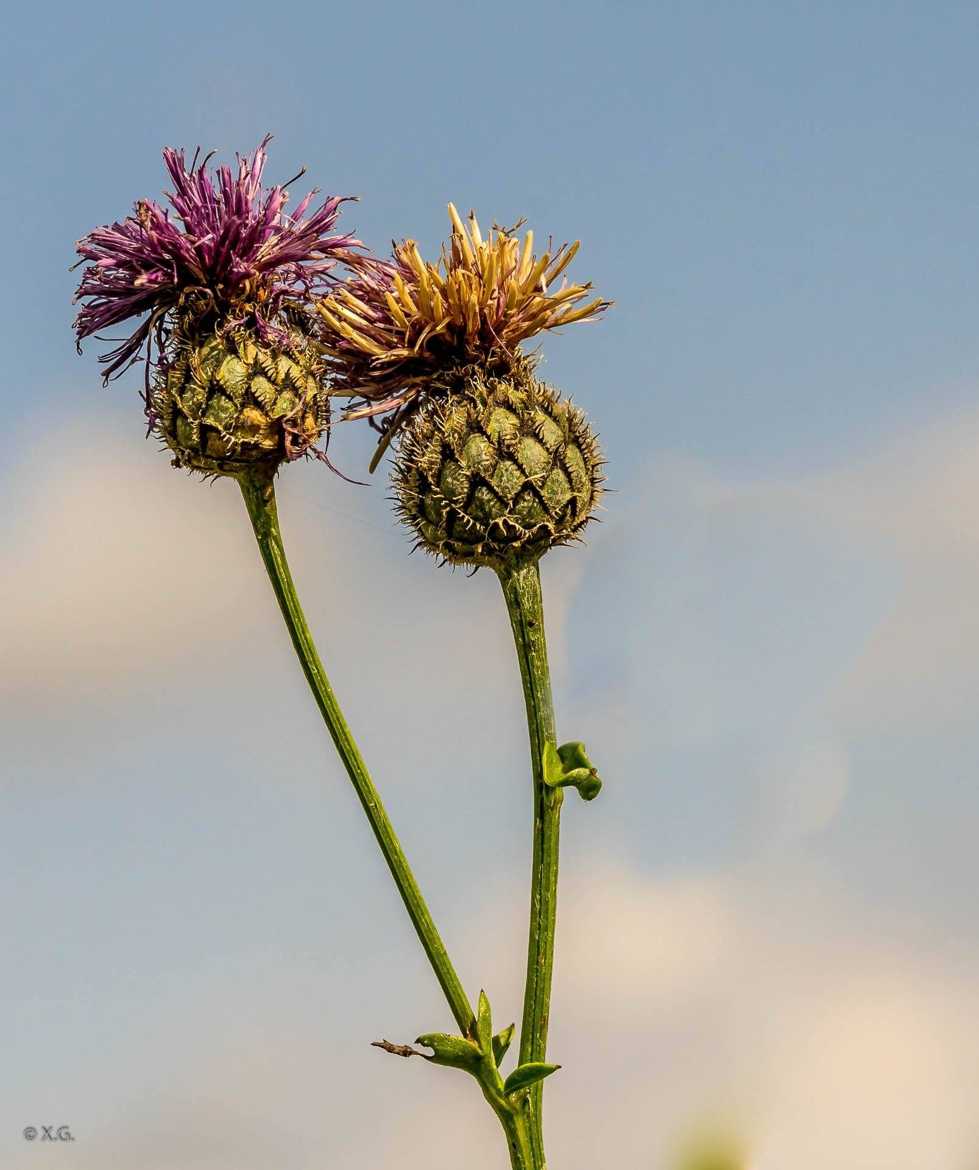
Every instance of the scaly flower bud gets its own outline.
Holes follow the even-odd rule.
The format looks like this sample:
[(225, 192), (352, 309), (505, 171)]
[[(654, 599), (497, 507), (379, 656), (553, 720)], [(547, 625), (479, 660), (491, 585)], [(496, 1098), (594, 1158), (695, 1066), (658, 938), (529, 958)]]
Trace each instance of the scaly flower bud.
[(533, 364), (525, 358), (504, 378), (473, 367), (447, 397), (432, 397), (413, 415), (403, 430), (392, 475), (400, 517), (417, 533), (418, 544), (447, 562), (495, 567), (534, 561), (550, 548), (576, 540), (600, 497), (601, 460), (593, 434), (582, 412), (533, 377)]
[(284, 460), (294, 460), (315, 446), (327, 422), (328, 400), (322, 385), (322, 361), (299, 334), (290, 338), (288, 344), (272, 349), (253, 333), (239, 328), (206, 334), (202, 339), (178, 330), (172, 338), (166, 368), (159, 372), (151, 394), (151, 407), (157, 431), (174, 454), (174, 465), (209, 474), (234, 475), (260, 462), (274, 469)]

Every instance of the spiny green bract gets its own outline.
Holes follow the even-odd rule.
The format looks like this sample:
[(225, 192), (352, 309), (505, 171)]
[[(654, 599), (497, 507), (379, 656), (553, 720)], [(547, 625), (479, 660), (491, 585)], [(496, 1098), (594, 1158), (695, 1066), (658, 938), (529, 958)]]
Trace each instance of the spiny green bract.
[(322, 383), (322, 363), (300, 334), (290, 335), (287, 344), (276, 347), (260, 340), (251, 331), (231, 331), (179, 334), (172, 340), (170, 357), (151, 394), (154, 426), (174, 455), (174, 464), (210, 475), (236, 475), (261, 463), (273, 469), (283, 461), (299, 457), (316, 444), (327, 420), (327, 399)]
[(392, 474), (400, 517), (417, 533), (419, 545), (450, 563), (499, 568), (507, 564), (532, 563), (551, 547), (575, 541), (594, 511), (601, 492), (601, 457), (593, 434), (583, 413), (533, 376), (530, 364), (525, 362), (506, 375), (495, 376), (473, 369), (444, 396), (430, 397), (404, 425)]

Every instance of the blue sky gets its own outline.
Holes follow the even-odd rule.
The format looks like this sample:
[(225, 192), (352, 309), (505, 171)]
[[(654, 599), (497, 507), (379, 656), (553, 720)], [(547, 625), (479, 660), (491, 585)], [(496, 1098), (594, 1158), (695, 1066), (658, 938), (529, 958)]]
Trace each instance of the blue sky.
[[(23, 1125), (71, 1122), (79, 1140), (52, 1155), (62, 1170), (208, 1170), (458, 1164), (454, 1147), (424, 1152), (424, 1129), (438, 1116), (477, 1170), (499, 1165), (499, 1140), (468, 1085), (381, 1057), (367, 1045), (381, 1033), (402, 1040), (448, 1024), (290, 655), (233, 490), (176, 477), (142, 431), (136, 374), (102, 390), (93, 345), (78, 359), (70, 332), (73, 240), (161, 189), (163, 144), (246, 151), (271, 130), (270, 178), (288, 179), (301, 163), (322, 189), (362, 196), (346, 218), (375, 249), (410, 234), (431, 254), (446, 231), (445, 202), (583, 244), (574, 271), (617, 303), (602, 321), (544, 341), (544, 375), (586, 407), (604, 439), (613, 494), (587, 549), (556, 553), (545, 565), (561, 737), (585, 739), (607, 778), (600, 801), (568, 804), (554, 1055), (566, 1066), (549, 1084), (552, 1162), (571, 1170), (619, 1157), (659, 1170), (684, 1132), (704, 1118), (731, 1117), (752, 1151), (750, 1169), (969, 1170), (979, 1145), (974, 1100), (979, 944), (975, 921), (979, 665), (979, 381), (977, 8), (953, 3), (690, 3), (212, 6), (175, 3), (164, 9), (117, 4), (15, 9), (3, 44), (6, 248), (11, 275), (0, 290), (6, 345), (3, 545), (0, 902), (11, 960), (0, 974), (7, 1056), (0, 1064), (0, 1164), (24, 1165)], [(282, 477), (282, 512), (300, 586), (334, 680), (472, 992), (486, 982), (501, 1015), (517, 1015), (528, 814), (519, 694), (495, 581), (446, 572), (414, 556), (388, 514), (382, 478), (360, 490), (306, 465)], [(334, 440), (343, 467), (363, 467), (371, 438), (352, 428)], [(445, 830), (438, 855), (425, 846), (433, 822)]]

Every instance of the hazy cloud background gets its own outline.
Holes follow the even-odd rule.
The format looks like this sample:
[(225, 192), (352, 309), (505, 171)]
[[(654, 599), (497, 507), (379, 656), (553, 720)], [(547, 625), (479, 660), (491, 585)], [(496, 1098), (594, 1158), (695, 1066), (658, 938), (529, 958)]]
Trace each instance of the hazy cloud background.
[[(176, 2), (166, 13), (117, 5), (14, 13), (4, 51), (8, 279), (0, 290), (6, 339), (0, 634), (0, 917), (3, 927), (0, 1166), (50, 1162), (63, 1170), (220, 1170), (499, 1167), (497, 1124), (468, 1082), (445, 1071), (384, 1058), (368, 1042), (446, 1027), (449, 1021), (293, 660), (233, 489), (178, 477), (142, 434), (135, 376), (102, 393), (92, 350), (77, 360), (70, 338), (71, 241), (161, 187), (161, 144), (247, 149), (273, 129), (272, 173), (365, 195), (349, 218), (374, 247), (410, 232), (430, 251), (443, 234), (445, 200), (584, 243), (577, 270), (618, 303), (603, 323), (545, 342), (546, 374), (590, 410), (604, 436), (614, 492), (586, 550), (558, 552), (544, 565), (561, 736), (585, 739), (607, 780), (598, 802), (567, 802), (553, 1052), (565, 1067), (548, 1084), (550, 1163), (568, 1170), (618, 1162), (661, 1170), (690, 1129), (714, 1121), (742, 1132), (755, 1170), (974, 1170), (979, 1149), (979, 937), (975, 927), (979, 658), (979, 363), (974, 52), (979, 12), (964, 4), (453, 5), (203, 9)], [(357, 490), (309, 464), (282, 476), (281, 511), (297, 577), (332, 676), (469, 990), (487, 987), (500, 1023), (518, 1016), (529, 845), (524, 727), (507, 626), (494, 579), (447, 572), (408, 551), (386, 508), (383, 479)], [(75, 1144), (27, 1147), (23, 1126), (70, 1122)], [(371, 436), (350, 429), (335, 444), (345, 469), (363, 468)]]

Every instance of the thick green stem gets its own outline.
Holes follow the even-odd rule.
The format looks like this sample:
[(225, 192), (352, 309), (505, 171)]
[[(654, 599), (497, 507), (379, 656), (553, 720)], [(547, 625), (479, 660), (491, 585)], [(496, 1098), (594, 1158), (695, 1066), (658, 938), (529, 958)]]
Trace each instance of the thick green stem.
[(422, 945), (455, 1019), (464, 1036), (474, 1028), (474, 1014), (464, 989), (454, 969), (379, 796), (341, 711), (317, 652), (296, 593), (287, 562), (279, 528), (272, 475), (256, 472), (240, 476), (239, 482), (265, 566), (299, 660), (327, 727), (356, 792)]
[[(557, 900), (560, 812), (563, 799), (562, 789), (545, 785), (543, 763), (545, 743), (556, 744), (538, 563), (498, 570), (514, 635), (525, 700), (530, 744), (533, 783), (534, 821), (531, 902), (527, 969), (520, 1046), (520, 1063), (545, 1060), (551, 993)], [(531, 1113), (531, 1138), (538, 1167), (544, 1168), (542, 1129), (542, 1083), (538, 1083), (529, 1089)]]
[(542, 1157), (537, 1156), (537, 1144), (534, 1137), (532, 1120), (528, 1112), (515, 1108), (498, 1109), (494, 1106), (503, 1127), (506, 1136), (511, 1163), (511, 1170), (546, 1170)]

